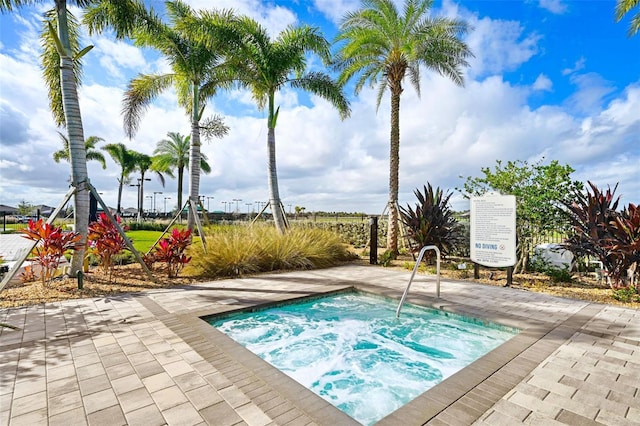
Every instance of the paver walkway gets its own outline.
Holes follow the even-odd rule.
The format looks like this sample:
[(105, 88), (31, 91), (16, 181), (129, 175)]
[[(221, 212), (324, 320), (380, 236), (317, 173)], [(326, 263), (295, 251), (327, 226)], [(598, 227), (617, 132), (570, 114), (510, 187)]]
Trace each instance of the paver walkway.
[[(264, 275), (106, 298), (77, 300), (0, 311), (0, 321), (20, 327), (17, 331), (0, 327), (0, 425), (198, 425), (268, 425), (333, 425), (358, 423), (204, 322), (200, 317), (250, 306), (354, 287), (400, 299), (410, 273), (375, 267), (351, 265), (323, 270)], [(408, 302), (476, 316), (523, 329), (520, 334), (379, 422), (390, 425), (435, 424), (468, 425), (559, 424), (582, 425), (640, 425), (640, 311), (547, 296), (513, 289), (460, 282), (443, 281), (441, 299), (434, 298), (434, 277), (419, 276), (414, 282)]]

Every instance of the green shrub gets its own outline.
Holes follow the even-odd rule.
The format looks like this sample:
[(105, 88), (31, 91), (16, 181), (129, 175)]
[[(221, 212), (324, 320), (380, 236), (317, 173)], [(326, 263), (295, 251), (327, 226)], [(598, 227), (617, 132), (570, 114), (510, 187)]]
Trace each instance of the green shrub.
[(192, 245), (187, 253), (193, 258), (185, 269), (185, 274), (212, 277), (235, 276), (259, 272), (281, 270), (322, 268), (332, 266), (341, 261), (350, 260), (355, 256), (349, 253), (338, 235), (332, 232), (316, 229), (291, 229), (283, 235), (278, 234), (274, 227), (266, 226), (238, 227), (240, 226), (221, 226), (208, 227), (205, 232), (207, 247), (206, 254), (200, 245)]
[(529, 264), (529, 269), (530, 271), (542, 273), (550, 277), (553, 282), (569, 283), (573, 281), (573, 275), (570, 270), (568, 266), (560, 268), (553, 266), (543, 259), (539, 258), (534, 258)]
[(396, 259), (396, 256), (394, 252), (390, 250), (385, 250), (378, 258), (378, 262), (381, 266), (386, 267), (391, 266), (391, 262)]
[(551, 278), (553, 282), (569, 283), (573, 281), (573, 275), (568, 267), (559, 268), (555, 268), (551, 267), (544, 273)]
[(612, 290), (612, 297), (617, 300), (624, 303), (636, 302), (640, 302), (640, 295), (635, 287), (629, 287), (617, 289)]
[[(293, 229), (321, 229), (330, 231), (339, 234), (344, 242), (351, 245), (356, 248), (363, 248), (369, 246), (370, 236), (370, 226), (368, 221), (358, 222), (325, 222), (321, 221), (317, 222), (307, 221), (292, 221), (291, 225)], [(381, 220), (378, 226), (378, 243), (381, 247), (386, 245), (386, 234), (387, 228)]]

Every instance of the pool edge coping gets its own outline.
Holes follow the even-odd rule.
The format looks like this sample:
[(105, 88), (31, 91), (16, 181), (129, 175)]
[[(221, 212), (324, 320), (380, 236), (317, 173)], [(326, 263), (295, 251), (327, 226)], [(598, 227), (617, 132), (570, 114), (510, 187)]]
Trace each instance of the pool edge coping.
[[(563, 321), (554, 323), (526, 318), (506, 313), (500, 313), (500, 318), (490, 315), (485, 315), (476, 307), (420, 294), (410, 297), (407, 301), (417, 305), (481, 319), (521, 329), (520, 333), (509, 340), (377, 422), (376, 425), (423, 424), (435, 419), (463, 421), (468, 424), (477, 420), (527, 376), (546, 358), (550, 355), (605, 306), (586, 302), (583, 307)], [(400, 301), (401, 291), (387, 287), (352, 281), (336, 287), (335, 283), (325, 291), (317, 290), (306, 295), (283, 293), (275, 300), (259, 304), (234, 307), (230, 305), (213, 314), (210, 309), (175, 312), (169, 315), (195, 330), (211, 344), (218, 346), (223, 342), (222, 349), (233, 363), (239, 363), (242, 367), (220, 364), (220, 355), (211, 356), (202, 345), (194, 347), (204, 358), (222, 372), (229, 371), (238, 375), (227, 377), (230, 383), (235, 383), (239, 375), (244, 374), (272, 389), (305, 414), (322, 424), (361, 424), (316, 394), (265, 361), (206, 322), (205, 318), (259, 306), (263, 308), (299, 299), (356, 290), (391, 298)], [(188, 344), (188, 336), (182, 336)]]

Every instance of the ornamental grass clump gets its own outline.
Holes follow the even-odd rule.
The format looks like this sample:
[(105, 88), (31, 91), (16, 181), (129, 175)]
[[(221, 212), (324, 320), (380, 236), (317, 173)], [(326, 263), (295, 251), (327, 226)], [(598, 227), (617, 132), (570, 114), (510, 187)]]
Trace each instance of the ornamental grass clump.
[(207, 253), (199, 246), (191, 247), (190, 252), (192, 259), (185, 272), (191, 275), (214, 277), (239, 276), (253, 273), (280, 270), (323, 268), (335, 265), (341, 261), (350, 260), (355, 256), (350, 254), (337, 234), (319, 229), (291, 229), (284, 234), (280, 234), (274, 229), (268, 226), (254, 226), (250, 227), (232, 226), (217, 226), (206, 229)]
[[(62, 228), (44, 222), (42, 218), (36, 221), (29, 220), (28, 227), (19, 231), (24, 237), (37, 243), (32, 252), (32, 262), (40, 267), (39, 276), (43, 286), (49, 284), (54, 277), (63, 257), (66, 252), (77, 249), (81, 238), (80, 234), (73, 232), (63, 232)], [(22, 277), (26, 280), (30, 280), (38, 275), (33, 267), (26, 268), (27, 273)]]

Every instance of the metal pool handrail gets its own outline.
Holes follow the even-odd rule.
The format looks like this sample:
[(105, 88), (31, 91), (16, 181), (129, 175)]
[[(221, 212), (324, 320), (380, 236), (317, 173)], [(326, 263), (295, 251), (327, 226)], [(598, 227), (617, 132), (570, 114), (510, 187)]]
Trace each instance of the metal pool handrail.
[(414, 277), (422, 260), (424, 255), (427, 250), (433, 250), (436, 252), (437, 260), (437, 266), (436, 270), (437, 274), (436, 287), (436, 295), (439, 299), (440, 295), (440, 251), (438, 247), (434, 245), (430, 245), (422, 248), (420, 252), (408, 284), (403, 294), (400, 302), (396, 311), (396, 318), (399, 318), (400, 311), (408, 293)]

